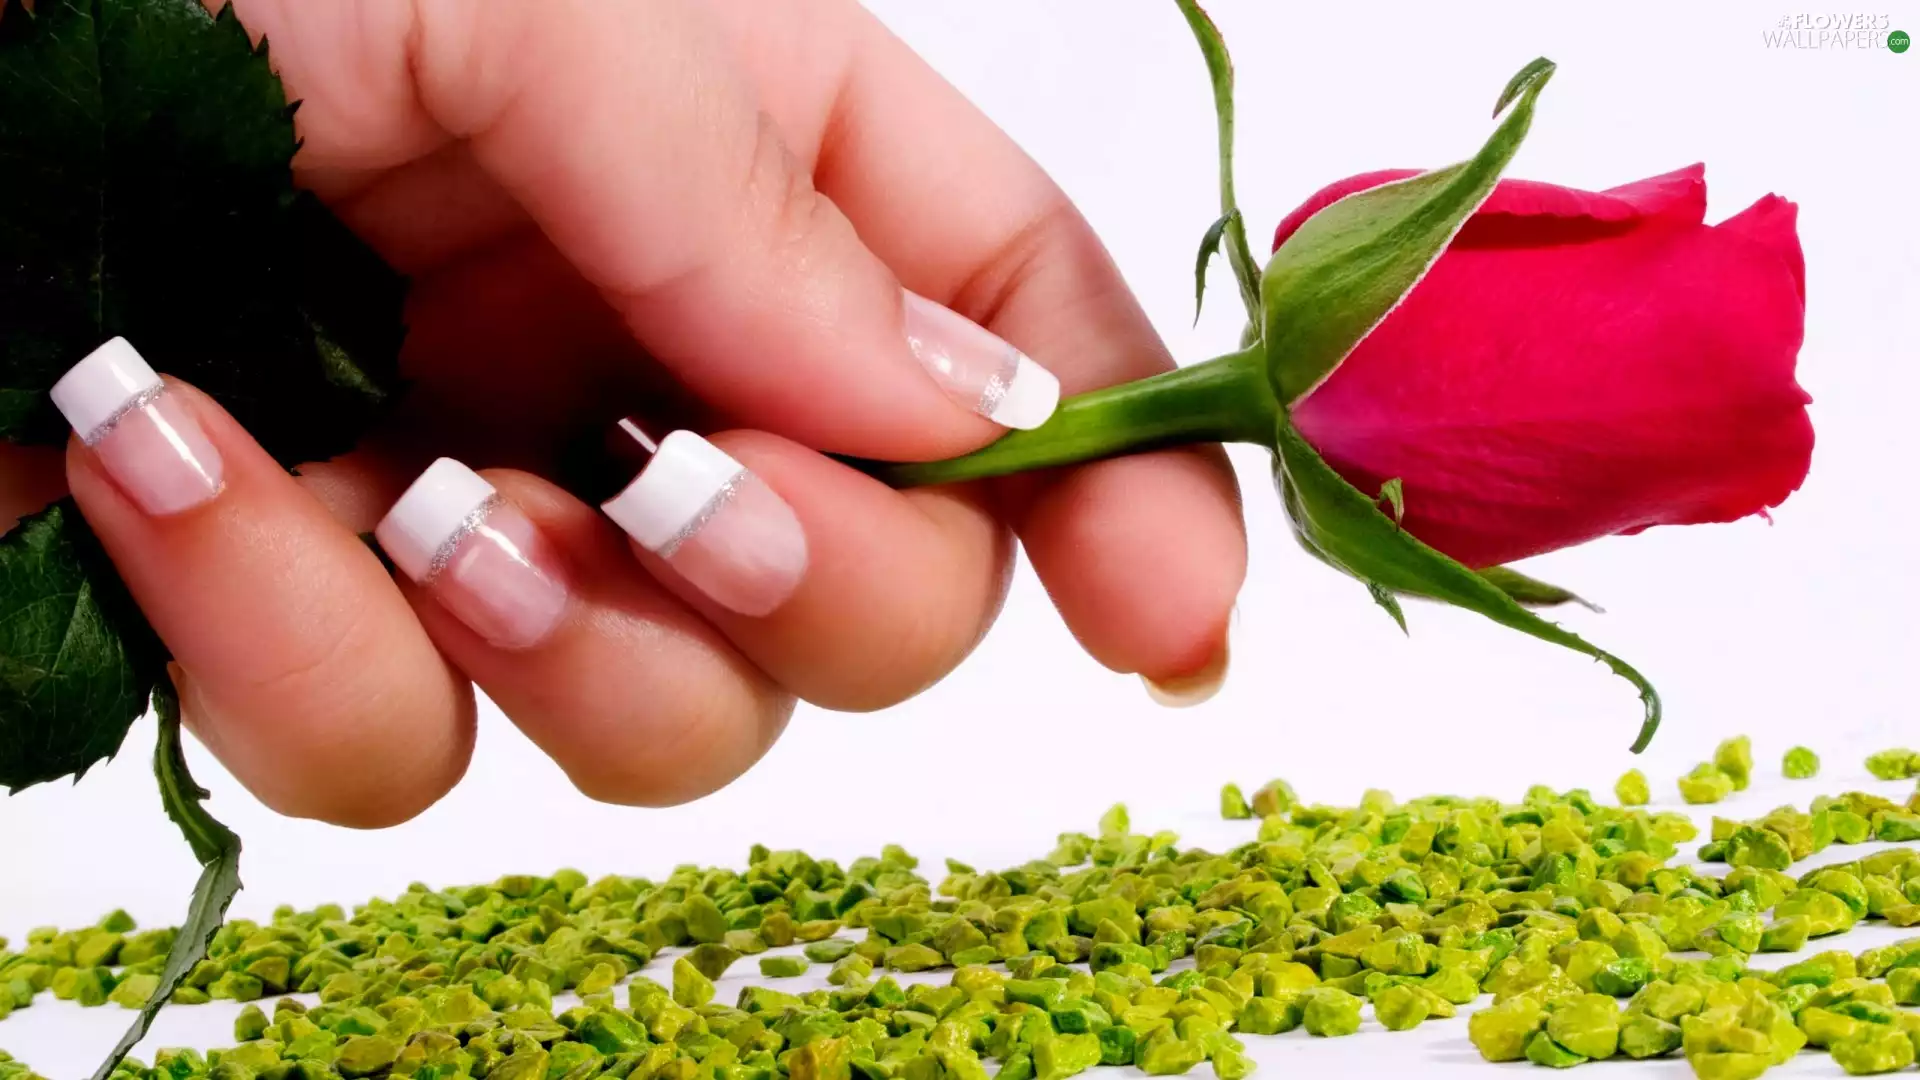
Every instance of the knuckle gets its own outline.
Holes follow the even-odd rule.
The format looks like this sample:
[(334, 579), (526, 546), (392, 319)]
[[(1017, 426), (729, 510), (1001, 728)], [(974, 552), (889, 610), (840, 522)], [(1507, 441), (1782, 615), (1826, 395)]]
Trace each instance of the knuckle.
[(758, 113), (740, 187), (738, 205), (744, 208), (747, 229), (777, 267), (804, 270), (813, 241), (824, 232), (838, 227), (845, 221), (833, 203), (815, 187), (811, 174), (794, 156), (773, 119), (765, 110)]

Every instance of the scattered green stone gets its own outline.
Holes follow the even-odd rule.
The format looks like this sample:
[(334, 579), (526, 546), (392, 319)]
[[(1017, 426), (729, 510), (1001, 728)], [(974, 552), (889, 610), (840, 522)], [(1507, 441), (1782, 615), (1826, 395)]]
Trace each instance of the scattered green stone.
[(1356, 1034), (1360, 1025), (1362, 1000), (1350, 993), (1333, 987), (1321, 987), (1304, 992), (1302, 1025), (1309, 1034), (1322, 1037), (1335, 1037)]
[(1430, 999), (1428, 995), (1407, 984), (1394, 984), (1373, 997), (1374, 1014), (1389, 1031), (1411, 1030), (1427, 1019), (1431, 1012)]
[(1137, 1066), (1148, 1075), (1165, 1075), (1184, 1074), (1206, 1059), (1205, 1050), (1197, 1043), (1170, 1037), (1149, 1041), (1138, 1055)]
[(1620, 1028), (1618, 1048), (1621, 1053), (1636, 1060), (1663, 1056), (1681, 1047), (1681, 1029), (1674, 1023), (1643, 1013), (1630, 1013), (1623, 1020)]
[(1219, 799), (1221, 818), (1228, 820), (1241, 820), (1253, 817), (1253, 811), (1237, 784), (1228, 783), (1222, 787)]
[(762, 976), (773, 978), (784, 978), (800, 976), (806, 972), (810, 965), (805, 957), (787, 955), (789, 956), (763, 956), (757, 961)]
[(1804, 746), (1797, 746), (1788, 750), (1783, 757), (1782, 772), (1786, 779), (1810, 779), (1817, 775), (1820, 765), (1819, 756), (1812, 750)]
[(815, 963), (834, 963), (852, 953), (855, 947), (855, 942), (842, 938), (828, 938), (806, 944), (802, 950), (806, 958)]
[(715, 988), (710, 978), (685, 955), (675, 959), (672, 970), (672, 1002), (685, 1008), (697, 1008), (711, 1002), (715, 993)]
[(1744, 791), (1749, 785), (1753, 765), (1751, 743), (1749, 736), (1741, 735), (1722, 741), (1716, 748), (1713, 758), (1713, 765), (1726, 775), (1732, 783), (1734, 791)]
[(1650, 788), (1646, 777), (1642, 771), (1636, 768), (1628, 771), (1617, 780), (1614, 788), (1617, 799), (1622, 806), (1630, 807), (1645, 806), (1650, 800)]
[(1544, 1031), (1533, 1033), (1527, 1044), (1525, 1057), (1534, 1064), (1555, 1068), (1567, 1068), (1585, 1063), (1588, 1059), (1558, 1044)]
[(1900, 780), (1920, 775), (1920, 753), (1909, 749), (1899, 748), (1885, 750), (1869, 755), (1864, 763), (1869, 774), (1881, 780)]
[(1829, 1051), (1837, 1064), (1850, 1075), (1866, 1075), (1893, 1072), (1913, 1066), (1915, 1059), (1915, 1048), (1908, 1034), (1894, 1027), (1867, 1023), (1853, 1036), (1830, 1047)]
[(1734, 781), (1723, 771), (1711, 763), (1703, 763), (1678, 780), (1679, 791), (1684, 801), (1691, 805), (1709, 804), (1721, 801), (1734, 791)]

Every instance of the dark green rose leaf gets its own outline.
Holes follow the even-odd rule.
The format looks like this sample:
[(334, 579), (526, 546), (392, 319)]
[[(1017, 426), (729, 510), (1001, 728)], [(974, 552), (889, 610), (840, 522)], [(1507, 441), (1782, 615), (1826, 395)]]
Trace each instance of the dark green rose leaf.
[(1529, 611), (1495, 583), (1418, 540), (1383, 513), (1376, 501), (1346, 481), (1285, 421), (1276, 433), (1276, 468), (1286, 509), (1302, 542), (1324, 560), (1366, 584), (1378, 603), (1383, 594), (1417, 595), (1475, 611), (1500, 624), (1598, 659), (1637, 688), (1645, 708), (1641, 729), (1631, 748), (1636, 752), (1644, 749), (1660, 722), (1660, 700), (1653, 686), (1628, 663)]
[(68, 775), (78, 776), (117, 751), (130, 725), (146, 711), (150, 689), (163, 673), (165, 654), (69, 499), (27, 518), (0, 541), (0, 785), (15, 790)]
[(0, 438), (58, 444), (67, 433), (45, 392), (67, 368), (111, 336), (126, 335), (157, 370), (185, 379), (218, 399), (280, 460), (289, 464), (331, 456), (351, 446), (394, 389), (403, 283), (310, 197), (294, 190), (289, 164), (297, 146), (290, 109), (263, 47), (256, 50), (230, 9), (214, 17), (196, 0), (102, 0), (38, 5), (30, 14), (11, 0), (0, 26)]
[[(309, 194), (294, 189), (290, 163), (297, 144), (281, 82), (229, 10), (211, 16), (197, 0), (99, 0), (22, 7), (17, 0), (0, 0), (0, 439), (57, 445), (68, 436), (46, 391), (73, 363), (112, 336), (125, 335), (157, 369), (198, 385), (232, 413), (286, 465), (330, 456), (353, 445), (397, 388), (405, 283)], [(160, 650), (71, 503), (4, 540), (4, 625), (0, 627), (0, 782), (14, 787), (80, 772), (114, 751), (157, 677)]]
[(1272, 376), (1282, 404), (1292, 405), (1319, 386), (1420, 281), (1473, 212), (1486, 200), (1528, 132), (1537, 97), (1553, 73), (1553, 64), (1541, 58), (1526, 66), (1501, 95), (1501, 105), (1513, 107), (1478, 154), (1468, 161), (1352, 194), (1327, 206), (1303, 223), (1270, 258), (1262, 283), (1265, 339)]
[(189, 909), (159, 974), (159, 984), (129, 1028), (94, 1075), (93, 1080), (105, 1080), (146, 1033), (156, 1015), (182, 981), (204, 957), (230, 903), (242, 885), (237, 874), (241, 845), (238, 836), (206, 812), (202, 802), (208, 795), (190, 776), (181, 746), (179, 707), (172, 686), (162, 683), (152, 695), (159, 727), (154, 766), (165, 810), (178, 826), (203, 868), (191, 897)]

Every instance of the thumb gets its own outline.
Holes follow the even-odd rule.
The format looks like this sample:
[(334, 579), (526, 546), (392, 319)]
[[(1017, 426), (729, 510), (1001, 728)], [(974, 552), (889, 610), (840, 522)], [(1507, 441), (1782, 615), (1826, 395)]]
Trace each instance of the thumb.
[[(676, 0), (642, 4), (573, 0), (535, 5), (459, 0), (415, 0), (411, 21), (337, 19), (296, 0), (252, 0), (241, 9), (253, 32), (267, 35), (290, 86), (308, 100), (301, 116), (309, 135), (335, 126), (310, 112), (351, 96), (339, 80), (352, 78), (361, 121), (367, 108), (424, 111), (443, 133), (466, 141), (471, 160), (517, 203), (622, 314), (643, 346), (696, 394), (741, 424), (774, 431), (816, 448), (859, 455), (911, 459), (950, 455), (985, 443), (1006, 427), (1034, 427), (1052, 413), (1060, 388), (1051, 373), (992, 334), (942, 306), (906, 292), (811, 177), (816, 147), (791, 148), (759, 103), (759, 93), (700, 4)], [(833, 107), (836, 76), (825, 71), (781, 88)], [(381, 122), (359, 122), (358, 131), (382, 131)]]

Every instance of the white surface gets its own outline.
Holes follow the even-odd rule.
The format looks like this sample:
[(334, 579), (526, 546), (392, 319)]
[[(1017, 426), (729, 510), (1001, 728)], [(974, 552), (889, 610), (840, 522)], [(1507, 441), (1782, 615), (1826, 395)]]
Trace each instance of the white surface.
[(50, 397), (77, 434), (87, 438), (108, 421), (128, 402), (141, 393), (162, 384), (162, 380), (125, 338), (115, 337), (93, 351), (67, 371), (50, 390)]
[(496, 493), (494, 487), (463, 463), (451, 458), (440, 458), (427, 468), (398, 499), (376, 528), (376, 537), (382, 549), (408, 577), (418, 582), (428, 573), (437, 550), (460, 529), (468, 516)]
[[(1288, 536), (1260, 454), (1239, 449), (1253, 557), (1234, 632), (1235, 670), (1211, 704), (1178, 714), (1151, 706), (1136, 679), (1105, 673), (1081, 654), (1024, 568), (998, 627), (952, 679), (886, 714), (847, 717), (804, 708), (766, 760), (732, 787), (688, 807), (645, 811), (593, 805), (491, 709), (467, 780), (444, 802), (405, 827), (366, 835), (273, 817), (193, 746), (189, 753), (220, 814), (248, 839), (239, 914), (396, 892), (415, 879), (445, 884), (560, 867), (659, 874), (681, 861), (741, 863), (754, 840), (848, 858), (898, 840), (926, 860), (950, 854), (988, 865), (1046, 852), (1061, 828), (1089, 828), (1109, 802), (1126, 799), (1140, 828), (1181, 828), (1189, 842), (1223, 844), (1242, 834), (1210, 819), (1219, 782), (1287, 776), (1312, 800), (1353, 800), (1370, 785), (1408, 796), (1442, 789), (1517, 797), (1529, 782), (1606, 787), (1629, 764), (1644, 766), (1661, 795), (1723, 735), (1751, 732), (1765, 774), (1791, 742), (1810, 742), (1829, 762), (1822, 780), (1790, 788), (1796, 800), (1861, 784), (1867, 750), (1920, 737), (1912, 703), (1915, 503), (1908, 490), (1920, 440), (1909, 403), (1920, 399), (1920, 244), (1914, 237), (1912, 105), (1920, 99), (1920, 55), (1769, 48), (1761, 36), (1798, 8), (1762, 4), (1305, 4), (1220, 0), (1210, 5), (1235, 51), (1240, 90), (1239, 189), (1256, 243), (1288, 209), (1325, 182), (1366, 169), (1457, 161), (1483, 140), (1494, 95), (1513, 70), (1540, 53), (1561, 63), (1513, 175), (1600, 188), (1705, 159), (1715, 221), (1773, 190), (1800, 201), (1811, 305), (1801, 367), (1820, 439), (1809, 484), (1767, 522), (1656, 531), (1535, 560), (1529, 569), (1603, 602), (1611, 614), (1568, 613), (1563, 621), (1640, 666), (1665, 694), (1669, 721), (1642, 760), (1625, 753), (1639, 717), (1630, 688), (1589, 661), (1457, 612), (1410, 605), (1406, 640), (1354, 584), (1303, 556)], [(1172, 3), (1104, 0), (887, 0), (879, 12), (1055, 174), (1100, 231), (1177, 355), (1196, 360), (1230, 348), (1239, 325), (1227, 276), (1217, 263), (1206, 316), (1192, 329), (1192, 254), (1215, 209), (1212, 121), (1204, 72)], [(159, 808), (145, 764), (153, 728), (139, 724), (120, 760), (84, 780), (0, 800), (0, 933), (91, 919), (119, 903), (150, 924), (176, 920), (196, 870)], [(1487, 1074), (1456, 1021), (1389, 1038), (1250, 1040), (1265, 1076)], [(117, 1035), (127, 1014), (42, 1003), (0, 1024), (0, 1043), (61, 1080), (84, 1073)], [(172, 1010), (158, 1036), (174, 1042), (219, 1042), (232, 1012)], [(1608, 1075), (1686, 1076), (1684, 1063), (1609, 1067)], [(1763, 788), (1726, 808), (1751, 816), (1785, 797)], [(1920, 33), (1920, 3), (1872, 5)], [(1781, 1075), (1840, 1075), (1827, 1059), (1809, 1056)]]
[(637, 478), (618, 494), (601, 505), (604, 512), (643, 547), (655, 552), (672, 543), (684, 528), (696, 521), (713, 499), (743, 470), (740, 463), (696, 433), (682, 430), (669, 432)]

